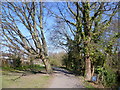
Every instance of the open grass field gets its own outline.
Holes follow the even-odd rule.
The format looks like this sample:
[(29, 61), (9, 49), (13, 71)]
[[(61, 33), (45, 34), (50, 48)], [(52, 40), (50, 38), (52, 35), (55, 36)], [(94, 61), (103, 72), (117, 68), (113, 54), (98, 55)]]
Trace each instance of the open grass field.
[[(46, 74), (31, 74), (24, 76), (20, 77), (22, 78), (19, 78), (18, 77), (22, 74), (16, 73), (11, 73), (3, 75), (2, 76), (2, 88), (46, 88), (50, 80), (51, 76), (50, 76)], [(19, 79), (15, 79), (17, 78), (18, 78)]]

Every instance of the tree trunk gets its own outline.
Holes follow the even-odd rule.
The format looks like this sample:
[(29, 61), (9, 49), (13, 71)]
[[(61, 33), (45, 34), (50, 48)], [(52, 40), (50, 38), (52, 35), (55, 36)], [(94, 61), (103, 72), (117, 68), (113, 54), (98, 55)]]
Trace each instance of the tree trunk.
[(86, 56), (85, 64), (86, 62), (85, 71), (85, 80), (90, 81), (91, 79), (91, 61), (89, 55), (87, 58)]
[(94, 74), (94, 72), (95, 68), (93, 64), (92, 69), (92, 73), (91, 78)]
[(52, 74), (52, 69), (48, 59), (44, 59), (42, 60), (45, 66), (46, 71), (48, 74)]

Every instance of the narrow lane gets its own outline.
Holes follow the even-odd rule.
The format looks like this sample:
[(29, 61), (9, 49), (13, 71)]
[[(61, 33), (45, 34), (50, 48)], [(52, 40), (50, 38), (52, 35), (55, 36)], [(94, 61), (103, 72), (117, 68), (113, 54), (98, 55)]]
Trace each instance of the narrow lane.
[(81, 84), (81, 83), (78, 77), (77, 77), (71, 73), (64, 69), (58, 68), (53, 68), (54, 70), (54, 76), (53, 74), (54, 77), (51, 83), (49, 88), (84, 88)]

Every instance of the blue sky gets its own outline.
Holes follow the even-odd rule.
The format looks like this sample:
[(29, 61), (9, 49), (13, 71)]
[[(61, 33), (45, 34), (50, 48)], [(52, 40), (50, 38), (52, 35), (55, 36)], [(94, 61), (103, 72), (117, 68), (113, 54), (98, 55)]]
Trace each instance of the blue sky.
[[(47, 18), (45, 15), (44, 20), (47, 20), (45, 25), (43, 26), (44, 30), (44, 32), (47, 42), (48, 46), (48, 50), (51, 52), (58, 52), (63, 50), (59, 48), (56, 48), (51, 44), (49, 38), (51, 30), (52, 32), (53, 27), (55, 24), (55, 18), (52, 17), (48, 15)], [(49, 8), (53, 11), (57, 13), (59, 15), (60, 15), (58, 11), (59, 10), (57, 10), (55, 5), (57, 4), (54, 2), (48, 3), (47, 1), (48, 7)], [(19, 28), (20, 28), (22, 32), (24, 35), (24, 36), (28, 36), (31, 34), (29, 34), (27, 29), (26, 31), (26, 29), (22, 24), (18, 23), (17, 23)], [(45, 8), (43, 12), (45, 13), (43, 14), (47, 14), (47, 12)], [(108, 18), (106, 17), (104, 17), (103, 20)], [(62, 10), (64, 11), (64, 7)], [(59, 7), (63, 8), (60, 6), (59, 6)], [(73, 8), (74, 8), (74, 7), (73, 6)], [(67, 15), (67, 14), (66, 13), (66, 15)], [(91, 13), (91, 15), (92, 15), (92, 14)], [(15, 18), (16, 18), (16, 17), (15, 16)], [(72, 21), (72, 20), (71, 19), (71, 21)], [(73, 22), (74, 22), (74, 21), (73, 20)]]
[[(44, 32), (47, 42), (48, 46), (48, 50), (54, 52), (58, 52), (62, 50), (60, 49), (56, 49), (51, 45), (50, 46), (50, 42), (48, 38), (50, 34), (48, 33), (51, 32), (51, 29), (54, 24), (54, 18), (50, 17), (49, 15), (45, 15), (44, 19), (42, 20), (47, 22), (45, 23), (47, 24), (43, 24), (43, 26), (44, 30), (43, 28)], [(32, 38), (30, 36), (30, 34), (24, 25), (18, 22), (17, 21), (17, 25), (20, 30), (21, 30), (22, 34), (28, 38)], [(46, 10), (44, 9), (43, 13), (44, 11), (44, 14), (47, 14)], [(18, 19), (18, 17), (17, 17), (13, 14), (11, 14), (15, 17), (14, 18)], [(2, 50), (3, 50), (3, 51), (7, 49), (5, 46)], [(6, 11), (8, 12), (7, 8)], [(30, 42), (33, 43), (32, 41)], [(52, 49), (54, 48), (54, 50)], [(16, 3), (17, 3), (17, 2), (16, 1)], [(18, 3), (19, 3), (19, 2), (18, 1)], [(12, 22), (11, 21), (11, 23), (12, 23)], [(39, 29), (38, 28), (38, 30), (39, 30)], [(49, 30), (48, 31), (48, 29), (49, 29)], [(33, 45), (34, 45), (35, 44), (33, 44)]]

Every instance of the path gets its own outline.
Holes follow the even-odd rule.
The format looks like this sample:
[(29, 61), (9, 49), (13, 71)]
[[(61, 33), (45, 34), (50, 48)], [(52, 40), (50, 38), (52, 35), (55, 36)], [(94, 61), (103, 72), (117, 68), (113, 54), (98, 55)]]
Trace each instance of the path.
[(53, 77), (54, 75), (54, 77), (49, 88), (84, 88), (81, 84), (81, 83), (78, 77), (75, 76), (71, 73), (66, 70), (59, 68), (53, 68), (55, 71)]

